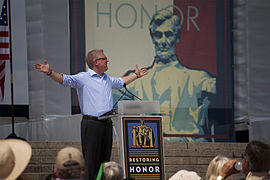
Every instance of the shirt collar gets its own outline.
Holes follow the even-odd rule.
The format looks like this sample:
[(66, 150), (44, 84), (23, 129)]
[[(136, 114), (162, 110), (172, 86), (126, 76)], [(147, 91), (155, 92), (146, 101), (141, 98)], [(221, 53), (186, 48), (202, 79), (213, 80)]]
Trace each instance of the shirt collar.
[(253, 176), (257, 177), (261, 177), (262, 178), (263, 177), (267, 179), (270, 177), (270, 176), (269, 172), (265, 171), (261, 172), (252, 172), (250, 171), (247, 176), (246, 179), (250, 178), (251, 177), (255, 177)]
[(89, 68), (88, 69), (88, 74), (89, 72), (92, 77), (94, 75), (97, 74), (96, 72)]
[(93, 70), (89, 68), (88, 67), (88, 72), (93, 78), (93, 76), (97, 76), (101, 78), (105, 78), (106, 76), (105, 72), (103, 75), (104, 76), (101, 76), (98, 74)]

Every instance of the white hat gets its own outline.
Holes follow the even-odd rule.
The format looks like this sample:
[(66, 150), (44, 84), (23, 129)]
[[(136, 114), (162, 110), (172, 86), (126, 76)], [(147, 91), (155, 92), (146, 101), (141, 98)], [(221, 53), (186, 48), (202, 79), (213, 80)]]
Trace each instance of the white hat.
[(170, 178), (169, 180), (202, 180), (202, 178), (195, 172), (193, 171), (181, 170), (179, 171)]
[(32, 149), (30, 145), (25, 141), (17, 139), (7, 139), (5, 140), (0, 140), (0, 179), (7, 180), (13, 180), (17, 178), (24, 170), (29, 162), (32, 154)]
[(84, 161), (82, 153), (76, 148), (72, 147), (68, 147), (61, 149), (58, 153), (56, 159), (56, 168), (59, 169), (65, 170), (79, 167), (83, 168), (84, 166)]

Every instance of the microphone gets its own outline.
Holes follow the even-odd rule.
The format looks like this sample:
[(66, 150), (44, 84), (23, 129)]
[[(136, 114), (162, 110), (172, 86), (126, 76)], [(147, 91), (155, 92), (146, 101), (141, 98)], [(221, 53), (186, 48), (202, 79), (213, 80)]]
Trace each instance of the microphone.
[(123, 85), (126, 91), (127, 92), (131, 94), (131, 95), (135, 97), (141, 101), (142, 101), (142, 99), (135, 95), (127, 89), (125, 82), (124, 85)]

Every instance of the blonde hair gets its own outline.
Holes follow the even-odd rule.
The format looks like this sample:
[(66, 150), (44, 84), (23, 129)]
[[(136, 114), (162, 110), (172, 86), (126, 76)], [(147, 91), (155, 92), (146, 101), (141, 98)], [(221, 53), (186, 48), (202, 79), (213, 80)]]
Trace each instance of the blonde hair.
[[(229, 161), (229, 158), (225, 157), (226, 156), (217, 155), (216, 157), (212, 159), (212, 160), (209, 164), (208, 169), (207, 167), (206, 180), (216, 180), (224, 164), (228, 161)], [(227, 180), (230, 180), (231, 178), (232, 177), (228, 177)]]

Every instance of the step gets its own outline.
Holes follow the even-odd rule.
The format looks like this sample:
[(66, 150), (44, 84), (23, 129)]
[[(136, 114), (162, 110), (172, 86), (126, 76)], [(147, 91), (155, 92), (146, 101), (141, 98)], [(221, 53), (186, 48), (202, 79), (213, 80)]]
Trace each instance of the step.
[[(185, 142), (164, 142), (164, 157), (166, 180), (179, 170), (183, 169), (187, 170), (191, 170), (197, 172), (200, 176), (204, 178), (209, 162), (217, 155), (222, 155), (226, 156), (230, 158), (241, 158), (241, 154), (245, 151), (246, 143), (225, 143), (219, 142), (215, 143)], [(33, 154), (31, 159), (26, 169), (25, 168), (25, 173), (30, 177), (29, 179), (37, 180), (43, 179), (50, 174), (53, 173), (53, 169), (55, 165), (55, 159), (57, 154), (59, 150), (67, 146), (72, 146), (81, 149), (81, 142), (30, 142), (31, 146), (33, 150)], [(118, 162), (120, 162), (119, 156), (119, 151), (115, 142), (113, 145), (111, 160)], [(234, 176), (238, 178), (244, 177), (241, 175)]]

